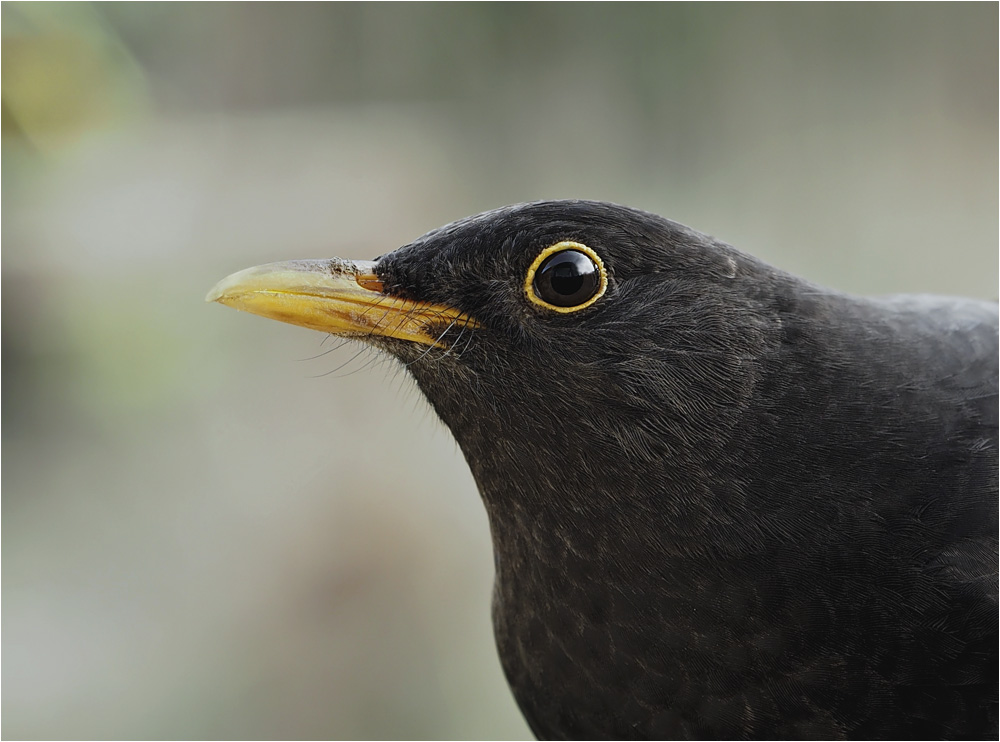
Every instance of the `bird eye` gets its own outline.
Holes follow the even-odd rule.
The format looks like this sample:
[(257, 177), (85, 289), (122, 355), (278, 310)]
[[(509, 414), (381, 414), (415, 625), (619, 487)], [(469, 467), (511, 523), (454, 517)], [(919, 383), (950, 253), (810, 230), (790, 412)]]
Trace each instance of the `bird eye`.
[(607, 277), (602, 260), (592, 249), (580, 243), (565, 241), (548, 247), (537, 256), (528, 271), (524, 289), (530, 301), (555, 311), (565, 313), (580, 310), (590, 305), (603, 295), (607, 285)]

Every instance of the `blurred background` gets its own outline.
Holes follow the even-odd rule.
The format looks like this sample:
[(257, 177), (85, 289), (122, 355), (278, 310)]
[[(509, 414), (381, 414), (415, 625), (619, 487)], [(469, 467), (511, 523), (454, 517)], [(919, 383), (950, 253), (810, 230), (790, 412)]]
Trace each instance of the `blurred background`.
[(818, 282), (853, 292), (937, 292), (995, 299), (997, 292), (997, 6), (993, 4), (787, 5), (577, 4), (2, 4), (2, 558), (2, 734), (6, 738), (519, 738), (529, 734), (505, 686), (493, 646), (489, 612), (492, 566), (486, 518), (461, 453), (402, 371), (314, 333), (203, 304), (207, 289), (229, 272), (266, 261), (315, 257), (372, 258), (450, 220), (511, 202), (572, 196), (615, 201), (664, 214)]

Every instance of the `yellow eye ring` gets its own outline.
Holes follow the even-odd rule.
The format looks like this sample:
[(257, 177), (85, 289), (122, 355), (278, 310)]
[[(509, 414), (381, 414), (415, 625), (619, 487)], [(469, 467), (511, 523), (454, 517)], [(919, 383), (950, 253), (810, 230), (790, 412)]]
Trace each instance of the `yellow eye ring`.
[[(572, 241), (562, 241), (542, 250), (532, 263), (527, 272), (524, 285), (525, 294), (532, 303), (560, 313), (569, 313), (581, 310), (593, 304), (605, 293), (608, 281), (605, 266), (599, 255), (588, 246)], [(559, 257), (563, 252), (567, 255)]]

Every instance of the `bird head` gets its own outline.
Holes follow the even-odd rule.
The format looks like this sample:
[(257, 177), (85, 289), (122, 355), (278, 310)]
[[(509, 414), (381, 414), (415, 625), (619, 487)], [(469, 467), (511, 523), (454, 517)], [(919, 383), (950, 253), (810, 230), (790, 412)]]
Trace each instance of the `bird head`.
[(599, 202), (557, 201), (510, 206), (451, 223), (371, 262), (324, 260), (275, 263), (238, 272), (216, 285), (208, 299), (263, 316), (367, 342), (401, 360), (462, 447), (490, 510), (515, 500), (530, 508), (548, 504), (590, 511), (636, 495), (652, 477), (671, 479), (680, 490), (698, 488), (691, 471), (701, 476), (717, 462), (751, 396), (770, 332), (759, 306), (766, 301), (758, 274), (773, 270), (730, 247), (676, 223), (645, 212)]
[[(495, 560), (494, 623), (499, 653), (516, 697), (540, 738), (870, 736), (886, 718), (888, 737), (904, 737), (930, 698), (927, 715), (995, 731), (995, 710), (978, 678), (995, 678), (985, 645), (996, 649), (995, 624), (975, 619), (995, 609), (996, 523), (996, 306), (912, 296), (867, 301), (824, 290), (771, 268), (713, 239), (651, 214), (602, 203), (566, 201), (510, 206), (449, 224), (371, 262), (326, 260), (279, 263), (250, 269), (224, 279), (207, 297), (239, 309), (369, 343), (400, 360), (462, 447), (489, 514)], [(897, 686), (920, 689), (919, 697), (897, 693)], [(956, 695), (955, 688), (969, 688), (970, 705)]]

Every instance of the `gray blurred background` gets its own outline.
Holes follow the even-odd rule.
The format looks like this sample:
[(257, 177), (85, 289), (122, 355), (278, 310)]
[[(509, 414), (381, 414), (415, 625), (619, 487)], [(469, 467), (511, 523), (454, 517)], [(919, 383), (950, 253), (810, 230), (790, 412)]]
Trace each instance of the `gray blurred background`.
[(444, 222), (510, 202), (571, 196), (610, 200), (662, 213), (821, 283), (856, 292), (940, 292), (995, 299), (997, 288), (997, 5), (536, 5), (58, 4), (2, 4), (3, 734), (4, 738), (519, 738), (529, 734), (507, 691), (493, 648), (489, 612), (492, 567), (486, 518), (459, 450), (401, 371), (352, 347), (336, 349), (320, 335), (203, 304), (204, 293), (222, 275), (259, 262), (311, 257), (373, 258)]

